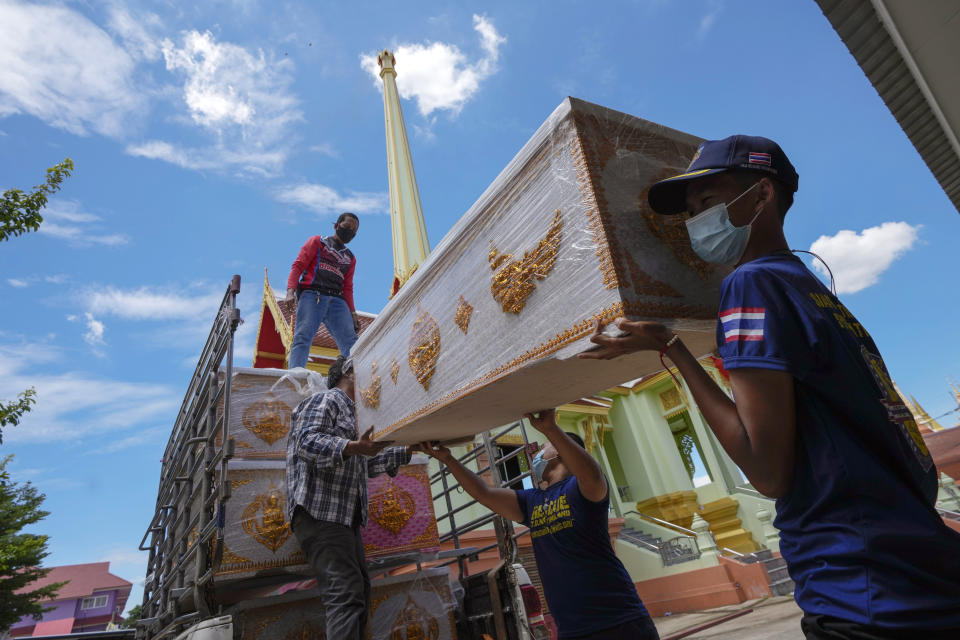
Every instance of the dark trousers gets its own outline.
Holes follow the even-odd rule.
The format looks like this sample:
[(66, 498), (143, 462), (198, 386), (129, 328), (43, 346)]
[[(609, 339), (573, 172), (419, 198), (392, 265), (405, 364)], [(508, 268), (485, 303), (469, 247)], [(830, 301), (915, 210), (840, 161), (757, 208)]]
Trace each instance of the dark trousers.
[(359, 527), (348, 527), (343, 525), (315, 520), (299, 507), (295, 512), (291, 526), (308, 562), (316, 575), (325, 610), (326, 638), (340, 640), (363, 640), (369, 615), (371, 586), (366, 566), (365, 555)]
[(823, 615), (804, 615), (801, 621), (801, 627), (807, 640), (954, 640), (960, 637), (960, 630), (908, 630), (894, 631), (847, 621)]
[(611, 628), (605, 629), (583, 636), (579, 636), (568, 640), (659, 640), (659, 634), (651, 618), (645, 616)]

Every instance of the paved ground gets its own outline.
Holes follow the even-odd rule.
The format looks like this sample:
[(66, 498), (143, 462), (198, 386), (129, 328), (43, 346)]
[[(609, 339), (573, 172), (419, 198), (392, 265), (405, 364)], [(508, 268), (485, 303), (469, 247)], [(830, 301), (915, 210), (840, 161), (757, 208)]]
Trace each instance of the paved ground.
[(752, 612), (685, 637), (684, 640), (803, 640), (803, 635), (800, 629), (801, 610), (797, 606), (792, 596), (779, 596), (750, 601), (741, 604), (692, 613), (682, 613), (653, 619), (662, 639), (737, 612), (753, 608)]

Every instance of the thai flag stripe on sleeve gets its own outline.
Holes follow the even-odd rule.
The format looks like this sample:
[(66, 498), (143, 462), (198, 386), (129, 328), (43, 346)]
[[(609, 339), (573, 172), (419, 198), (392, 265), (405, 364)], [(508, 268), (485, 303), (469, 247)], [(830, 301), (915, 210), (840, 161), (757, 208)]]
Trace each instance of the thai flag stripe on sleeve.
[(764, 335), (765, 307), (737, 307), (720, 312), (719, 317), (726, 342), (741, 341), (763, 341)]

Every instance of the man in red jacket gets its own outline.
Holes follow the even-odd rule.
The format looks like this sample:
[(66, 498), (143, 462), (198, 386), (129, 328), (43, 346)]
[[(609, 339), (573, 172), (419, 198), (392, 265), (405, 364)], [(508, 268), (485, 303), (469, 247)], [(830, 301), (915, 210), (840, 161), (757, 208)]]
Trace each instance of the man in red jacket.
[(327, 237), (313, 236), (304, 244), (292, 266), (288, 279), (286, 300), (291, 300), (296, 296), (298, 300), (294, 336), (288, 363), (288, 368), (305, 367), (314, 335), (322, 322), (334, 339), (341, 354), (346, 358), (357, 339), (360, 324), (355, 308), (353, 296), (353, 279), (356, 263), (355, 255), (345, 246), (355, 237), (359, 224), (357, 216), (349, 212), (343, 212), (334, 224), (335, 234)]

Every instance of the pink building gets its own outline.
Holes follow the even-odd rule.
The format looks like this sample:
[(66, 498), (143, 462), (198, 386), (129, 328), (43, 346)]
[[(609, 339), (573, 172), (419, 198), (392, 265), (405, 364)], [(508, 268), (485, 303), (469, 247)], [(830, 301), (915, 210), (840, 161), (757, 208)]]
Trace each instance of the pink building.
[(44, 604), (53, 608), (45, 613), (41, 621), (37, 621), (27, 615), (10, 628), (10, 637), (44, 636), (105, 630), (110, 621), (119, 621), (132, 587), (131, 583), (109, 572), (109, 562), (102, 562), (54, 567), (42, 580), (30, 584), (25, 590), (33, 590), (51, 583), (68, 582), (60, 589), (56, 599)]

